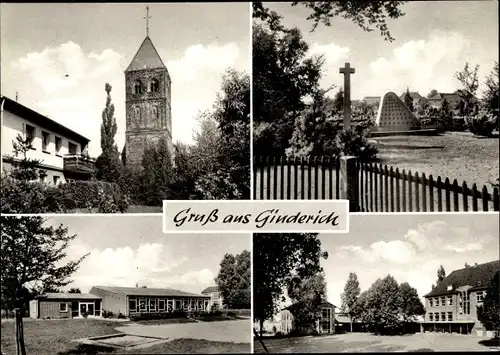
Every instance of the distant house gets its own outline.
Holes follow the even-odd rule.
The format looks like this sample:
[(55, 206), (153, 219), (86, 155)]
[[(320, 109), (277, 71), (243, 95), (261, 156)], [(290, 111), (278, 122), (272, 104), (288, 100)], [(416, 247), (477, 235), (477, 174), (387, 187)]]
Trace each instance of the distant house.
[(209, 310), (213, 310), (220, 309), (224, 308), (223, 299), (223, 298), (218, 286), (211, 286), (206, 288), (200, 293), (203, 295), (208, 296), (210, 297), (209, 306)]
[(139, 313), (159, 313), (179, 311), (191, 312), (198, 311), (209, 311), (210, 297), (205, 295), (190, 293), (178, 290), (166, 288), (159, 288), (100, 286), (93, 286), (90, 291), (91, 294), (99, 296), (102, 300), (102, 309), (115, 314), (121, 314), (128, 316)]
[(101, 309), (102, 301), (101, 297), (92, 294), (72, 293), (46, 293), (40, 297), (29, 302), (29, 314), (31, 318), (77, 318), (85, 316), (94, 317), (99, 317), (103, 314)]
[[(335, 314), (335, 333), (340, 333), (351, 332), (351, 318), (348, 314), (339, 312)], [(358, 320), (353, 320), (352, 325), (352, 332), (362, 332), (366, 331), (365, 324)]]
[(439, 92), (434, 95), (433, 96), (428, 98), (427, 101), (430, 106), (436, 108), (436, 109), (440, 109), (442, 104), (443, 99), (446, 99), (448, 101), (449, 105), (452, 110), (456, 109), (461, 99), (457, 92), (453, 93), (439, 93)]
[(53, 185), (67, 182), (69, 180), (86, 180), (90, 178), (93, 172), (95, 163), (93, 159), (89, 158), (86, 154), (90, 140), (82, 135), (3, 95), (0, 99), (2, 108), (1, 113), (2, 128), (1, 137), (1, 150), (3, 167), (8, 170), (14, 164), (18, 163), (22, 157), (15, 157), (13, 153), (13, 143), (18, 135), (31, 141), (32, 149), (28, 152), (27, 157), (42, 161), (40, 168), (44, 169), (47, 175), (43, 180)]
[(496, 273), (500, 272), (500, 261), (495, 261), (456, 270), (451, 273), (436, 286), (432, 291), (425, 295), (425, 319), (421, 323), (421, 331), (437, 331), (453, 333), (466, 334), (475, 333), (479, 335), (493, 336), (493, 332), (487, 332), (477, 317), (477, 306), (482, 304), (489, 283)]
[[(321, 316), (310, 326), (319, 334), (335, 334), (335, 310), (336, 306), (327, 301), (322, 301), (320, 305), (321, 311)], [(281, 310), (281, 330), (280, 330), (283, 334), (287, 334), (294, 330), (297, 326), (294, 320), (293, 312), (295, 308), (301, 307), (301, 303), (295, 303), (290, 306), (285, 308)]]

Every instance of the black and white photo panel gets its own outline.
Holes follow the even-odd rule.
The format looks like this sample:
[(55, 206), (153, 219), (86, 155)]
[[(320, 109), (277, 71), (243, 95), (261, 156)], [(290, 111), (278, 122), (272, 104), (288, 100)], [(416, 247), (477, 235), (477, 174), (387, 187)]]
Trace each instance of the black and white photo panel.
[(250, 94), (251, 46), (250, 27), (251, 15), (249, 3), (197, 3), (118, 4), (114, 3), (75, 4), (71, 3), (3, 3), (1, 12), (2, 74), (1, 112), (2, 116), (2, 213), (161, 213), (163, 200), (250, 199)]
[(161, 226), (161, 216), (114, 215), (102, 216), (53, 216), (17, 216), (1, 217), (2, 295), (1, 350), (6, 354), (31, 354), (44, 355), (118, 353), (148, 354), (189, 353), (250, 353), (252, 344), (251, 297), (251, 234), (163, 234)]
[(496, 214), (474, 214), (366, 215), (358, 214), (351, 217), (350, 231), (346, 234), (312, 233), (253, 234), (253, 284), (254, 352), (262, 353), (375, 352), (427, 352), (436, 351), (465, 352), (498, 350), (499, 292), (500, 259), (499, 254), (499, 220)]

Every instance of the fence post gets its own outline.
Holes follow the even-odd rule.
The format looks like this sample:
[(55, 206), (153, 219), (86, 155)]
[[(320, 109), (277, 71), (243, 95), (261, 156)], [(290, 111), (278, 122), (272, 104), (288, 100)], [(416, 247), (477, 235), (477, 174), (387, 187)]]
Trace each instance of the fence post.
[(349, 212), (359, 212), (359, 198), (358, 181), (357, 162), (357, 158), (352, 156), (345, 156), (341, 157), (340, 166), (341, 197), (341, 199), (349, 200)]

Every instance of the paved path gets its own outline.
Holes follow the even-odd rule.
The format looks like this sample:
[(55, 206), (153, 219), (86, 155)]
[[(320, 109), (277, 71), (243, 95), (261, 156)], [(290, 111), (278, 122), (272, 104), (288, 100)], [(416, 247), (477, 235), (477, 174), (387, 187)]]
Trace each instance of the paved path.
[(150, 325), (131, 324), (127, 326), (117, 327), (116, 330), (127, 334), (133, 335), (159, 337), (173, 339), (186, 338), (195, 339), (203, 339), (211, 341), (215, 341), (239, 343), (249, 343), (252, 341), (251, 330), (252, 323), (248, 320), (233, 320), (229, 321), (199, 322), (194, 323), (172, 324)]

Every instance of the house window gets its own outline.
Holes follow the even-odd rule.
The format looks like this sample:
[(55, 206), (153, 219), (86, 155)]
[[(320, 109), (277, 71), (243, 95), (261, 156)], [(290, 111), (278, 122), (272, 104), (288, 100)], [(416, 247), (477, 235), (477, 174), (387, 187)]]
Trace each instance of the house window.
[(153, 312), (156, 311), (156, 299), (152, 298), (150, 298), (149, 301), (149, 309), (150, 313), (152, 310)]
[(477, 291), (476, 296), (477, 303), (482, 303), (484, 301), (485, 293), (486, 292), (478, 292)]
[(453, 321), (453, 314), (452, 312), (448, 312), (447, 314), (448, 318), (447, 318), (449, 322)]
[(448, 296), (447, 299), (447, 305), (449, 306), (453, 304), (453, 300), (452, 296)]
[(429, 313), (429, 321), (433, 321), (434, 319), (433, 315), (435, 315), (433, 313)]
[(147, 309), (146, 299), (140, 299), (139, 302), (139, 310), (142, 311), (146, 311)]
[(159, 301), (158, 299), (158, 310), (160, 311), (164, 311), (165, 309), (165, 301), (164, 299), (160, 299)]
[(180, 300), (175, 300), (175, 309), (178, 310), (182, 308), (182, 301)]
[(136, 312), (137, 308), (137, 300), (135, 299), (129, 299), (129, 312)]
[(202, 300), (198, 300), (197, 305), (197, 309), (202, 310), (203, 308), (203, 302)]
[(434, 301), (436, 307), (439, 306), (439, 298), (435, 298)]
[(183, 308), (184, 310), (188, 310), (189, 308), (189, 300), (184, 300), (183, 303)]
[(172, 300), (168, 300), (167, 303), (167, 310), (168, 312), (172, 312), (174, 308), (173, 309), (174, 303), (174, 301)]
[(48, 146), (50, 142), (50, 134), (46, 132), (42, 131), (42, 151), (47, 152)]
[(441, 312), (441, 321), (446, 321), (446, 313), (445, 312)]
[(464, 291), (460, 293), (460, 308), (462, 313), (465, 314), (470, 314), (470, 293), (466, 291)]
[(440, 320), (439, 317), (439, 313), (435, 313), (435, 321), (439, 321)]
[(159, 81), (156, 79), (152, 79), (150, 85), (150, 91), (153, 92), (158, 92), (159, 90)]
[(60, 154), (60, 153), (62, 146), (62, 138), (56, 136), (55, 139), (55, 150), (56, 154)]
[(136, 81), (134, 84), (134, 93), (137, 94), (141, 94), (142, 92), (142, 86), (140, 82), (141, 81)]
[(433, 307), (433, 300), (431, 297), (429, 300), (429, 306), (432, 307)]
[(68, 312), (68, 304), (66, 303), (60, 303), (60, 312)]
[(68, 150), (70, 155), (76, 155), (77, 153), (77, 145), (70, 142), (68, 144)]
[(445, 297), (441, 297), (441, 306), (446, 306), (446, 298)]
[(26, 124), (25, 127), (26, 134), (26, 138), (28, 142), (28, 143), (32, 143), (35, 137), (35, 127), (34, 127), (30, 125)]
[(58, 186), (58, 185), (60, 181), (60, 177), (56, 175), (55, 176), (54, 174), (53, 179), (54, 186)]

